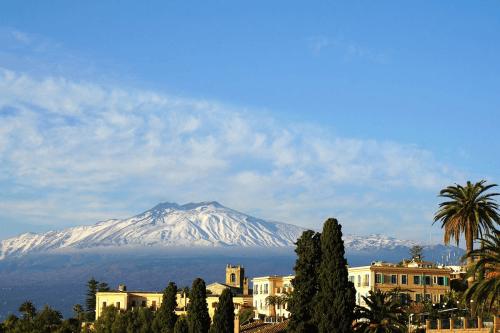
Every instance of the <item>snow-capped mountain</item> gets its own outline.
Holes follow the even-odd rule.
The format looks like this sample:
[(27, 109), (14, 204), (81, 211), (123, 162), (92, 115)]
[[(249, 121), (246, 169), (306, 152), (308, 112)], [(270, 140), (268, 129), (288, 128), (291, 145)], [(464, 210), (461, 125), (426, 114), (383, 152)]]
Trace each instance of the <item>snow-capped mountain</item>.
[(412, 241), (406, 240), (400, 240), (395, 238), (380, 234), (372, 234), (367, 236), (345, 235), (343, 236), (345, 248), (351, 251), (365, 251), (385, 249), (386, 250), (391, 250), (395, 249), (399, 247), (410, 247), (418, 244)]
[[(181, 205), (174, 203), (162, 203), (143, 213), (124, 220), (112, 219), (88, 226), (81, 226), (38, 234), (27, 233), (0, 242), (0, 260), (10, 257), (20, 257), (28, 254), (54, 252), (64, 252), (70, 250), (101, 249), (124, 249), (131, 248), (135, 250), (156, 247), (222, 247), (226, 246), (276, 248), (293, 246), (295, 241), (305, 229), (294, 225), (269, 221), (253, 217), (223, 206), (216, 202), (203, 202)], [(377, 234), (367, 236), (343, 235), (347, 252), (365, 252), (400, 249), (411, 247), (415, 243)]]
[(181, 205), (173, 203), (162, 203), (143, 213), (128, 219), (120, 220), (114, 219), (101, 222), (94, 225), (69, 228), (61, 231), (53, 231), (39, 234), (27, 233), (0, 242), (0, 259), (33, 253), (69, 249), (89, 249), (99, 247), (106, 247), (110, 248), (119, 247), (186, 246), (241, 246), (280, 247), (291, 246), (304, 229), (293, 225), (262, 220), (239, 212), (223, 206), (216, 202), (204, 202)]

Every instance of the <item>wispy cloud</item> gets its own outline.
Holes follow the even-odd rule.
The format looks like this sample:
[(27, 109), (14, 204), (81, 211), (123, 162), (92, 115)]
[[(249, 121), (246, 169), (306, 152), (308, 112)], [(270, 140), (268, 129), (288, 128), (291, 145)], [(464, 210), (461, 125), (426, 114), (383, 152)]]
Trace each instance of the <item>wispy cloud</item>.
[(308, 39), (308, 45), (311, 51), (315, 56), (319, 56), (325, 53), (329, 50), (340, 54), (345, 60), (350, 60), (361, 59), (376, 63), (383, 64), (388, 63), (389, 59), (386, 53), (374, 49), (363, 45), (355, 41), (347, 39), (343, 37), (334, 37), (322, 35), (314, 36)]
[(415, 220), (419, 220), (432, 209), (411, 208), (408, 204), (413, 198), (411, 194), (406, 200), (390, 193), (411, 191), (433, 197), (438, 188), (461, 177), (458, 172), (437, 160), (432, 153), (413, 145), (332, 136), (326, 127), (286, 124), (217, 102), (203, 100), (179, 98), (162, 93), (48, 76), (39, 79), (14, 70), (0, 69), (0, 203), (0, 219), (47, 222), (64, 224), (93, 221), (97, 218), (125, 217), (160, 200), (187, 201), (218, 199), (229, 206), (266, 217), (310, 226), (319, 225), (323, 217), (333, 214), (347, 217), (354, 223), (346, 230), (359, 231), (365, 226), (374, 224), (367, 217), (371, 211), (373, 221), (390, 216), (398, 218), (410, 210), (416, 213)]

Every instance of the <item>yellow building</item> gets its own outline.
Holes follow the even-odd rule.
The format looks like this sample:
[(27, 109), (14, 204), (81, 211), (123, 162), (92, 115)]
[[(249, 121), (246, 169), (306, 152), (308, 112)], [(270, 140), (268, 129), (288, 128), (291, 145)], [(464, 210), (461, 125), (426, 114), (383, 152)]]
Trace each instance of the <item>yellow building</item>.
[(274, 306), (269, 305), (266, 300), (268, 296), (282, 296), (286, 294), (290, 294), (293, 290), (291, 280), (295, 277), (290, 275), (291, 276), (271, 276), (257, 277), (252, 279), (253, 287), (253, 306), (255, 311), (256, 317), (262, 316), (271, 317), (275, 315), (279, 317), (289, 318), (290, 314), (287, 310), (287, 304), (278, 304)]
[(436, 303), (442, 302), (447, 294), (450, 290), (451, 269), (438, 267), (434, 264), (430, 262), (418, 261), (411, 261), (398, 265), (382, 262), (373, 262), (370, 266), (352, 267), (348, 267), (349, 276), (349, 280), (354, 283), (356, 290), (356, 304), (364, 306), (365, 303), (361, 296), (367, 296), (369, 291), (374, 290), (388, 291), (398, 288), (402, 289), (406, 299), (420, 302), (426, 300)]
[[(252, 296), (248, 287), (248, 278), (244, 276), (244, 268), (241, 266), (235, 266), (227, 265), (226, 270), (226, 279), (225, 283), (214, 283), (207, 285), (207, 301), (210, 318), (212, 318), (218, 303), (220, 295), (224, 289), (231, 289), (233, 296), (233, 301), (235, 308), (235, 315), (243, 308), (252, 308)], [(117, 291), (101, 292), (96, 292), (96, 321), (101, 314), (104, 307), (113, 305), (116, 308), (123, 311), (129, 310), (135, 307), (148, 307), (155, 311), (160, 307), (163, 299), (163, 292), (127, 291), (125, 286), (120, 285)], [(177, 306), (176, 313), (180, 315), (185, 314), (189, 303), (189, 297), (182, 291), (177, 292)]]

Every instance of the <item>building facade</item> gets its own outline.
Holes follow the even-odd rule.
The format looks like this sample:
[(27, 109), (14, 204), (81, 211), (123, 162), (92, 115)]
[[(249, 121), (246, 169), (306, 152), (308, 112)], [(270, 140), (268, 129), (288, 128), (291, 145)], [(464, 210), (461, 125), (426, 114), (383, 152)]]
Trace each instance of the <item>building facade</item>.
[[(211, 318), (214, 316), (218, 303), (221, 294), (224, 289), (231, 289), (233, 296), (233, 301), (235, 308), (235, 314), (239, 313), (239, 311), (245, 308), (252, 308), (252, 294), (248, 287), (248, 279), (244, 274), (244, 268), (240, 266), (227, 265), (226, 270), (226, 279), (225, 283), (221, 283), (217, 282), (207, 285), (207, 302), (209, 314)], [(130, 310), (136, 307), (148, 307), (155, 311), (161, 306), (163, 299), (163, 293), (159, 292), (127, 291), (125, 286), (121, 285), (116, 291), (100, 292), (96, 292), (96, 320), (99, 318), (104, 308), (108, 306), (112, 306), (122, 311)], [(189, 303), (189, 298), (187, 294), (180, 290), (177, 294), (177, 307), (175, 312), (179, 315), (186, 314)]]
[(294, 276), (289, 276), (271, 276), (257, 277), (252, 279), (253, 289), (253, 305), (255, 312), (255, 317), (273, 317), (275, 316), (285, 318), (289, 318), (290, 314), (287, 310), (287, 303), (285, 302), (272, 305), (268, 304), (268, 296), (275, 296), (282, 297), (283, 300), (286, 300), (286, 296), (290, 294), (293, 290), (291, 282)]
[(354, 267), (348, 267), (349, 276), (349, 280), (354, 283), (356, 290), (356, 304), (363, 306), (366, 305), (362, 296), (368, 296), (368, 292), (378, 290), (386, 292), (396, 289), (400, 289), (400, 293), (405, 301), (417, 301), (415, 302), (429, 301), (435, 303), (443, 302), (450, 289), (451, 269), (442, 267), (438, 267), (432, 263), (421, 261), (411, 261), (396, 265), (382, 262), (375, 262), (368, 266)]

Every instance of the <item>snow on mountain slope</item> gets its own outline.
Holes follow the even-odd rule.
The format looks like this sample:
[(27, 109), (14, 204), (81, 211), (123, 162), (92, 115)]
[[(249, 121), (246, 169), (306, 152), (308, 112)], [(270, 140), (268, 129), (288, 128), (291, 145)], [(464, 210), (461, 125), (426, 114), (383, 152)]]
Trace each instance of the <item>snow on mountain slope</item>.
[[(122, 220), (114, 219), (101, 222), (94, 225), (74, 227), (63, 230), (38, 234), (28, 233), (0, 242), (0, 260), (9, 257), (19, 257), (27, 254), (80, 249), (106, 248), (149, 247), (207, 246), (212, 247), (232, 246), (247, 247), (253, 246), (262, 247), (291, 247), (305, 229), (293, 225), (259, 219), (225, 207), (215, 201), (180, 205), (173, 203), (162, 203), (147, 211), (131, 218)], [(380, 249), (392, 249), (402, 246), (407, 247), (413, 245), (411, 242), (399, 240), (381, 235), (360, 236), (344, 235), (346, 249), (350, 251), (368, 251)]]
[(291, 246), (304, 229), (293, 225), (267, 221), (250, 216), (225, 207), (216, 202), (203, 202), (180, 205), (173, 203), (162, 203), (143, 213), (125, 220), (108, 220), (89, 226), (82, 226), (39, 234), (28, 233), (2, 241), (0, 245), (0, 260), (9, 256), (20, 256), (31, 253), (63, 249), (88, 249), (98, 247), (149, 246), (248, 246), (275, 247)]

